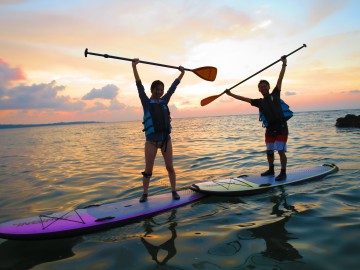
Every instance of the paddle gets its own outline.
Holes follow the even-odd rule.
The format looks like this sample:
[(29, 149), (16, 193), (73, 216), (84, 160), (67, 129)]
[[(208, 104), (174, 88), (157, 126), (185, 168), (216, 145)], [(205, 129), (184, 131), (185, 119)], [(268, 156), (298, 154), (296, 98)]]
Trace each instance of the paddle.
[[(253, 77), (263, 71), (274, 65), (280, 61), (281, 61), (281, 57), (280, 59), (276, 61), (264, 68), (247, 78), (240, 82), (228, 89), (227, 89), (220, 94), (216, 95), (210, 96), (201, 100), (201, 106), (204, 106), (212, 102), (216, 99), (223, 95), (227, 90), (230, 90), (236, 87), (242, 83)], [(285, 56), (287, 57), (301, 49), (307, 46), (304, 43), (303, 46), (302, 46), (290, 53)]]
[[(190, 71), (194, 73), (201, 78), (208, 81), (213, 81), (216, 79), (217, 71), (217, 67), (205, 66), (204, 67), (200, 67), (195, 69), (191, 69), (185, 68), (186, 71)], [(87, 48), (86, 47), (84, 54), (86, 58), (88, 54), (89, 55), (100, 56), (106, 58), (110, 58), (128, 61), (133, 61), (133, 59), (116, 56), (112, 56), (112, 55), (89, 52)], [(164, 67), (178, 69), (178, 67), (169, 65), (162, 64), (146, 61), (138, 61), (141, 63), (152, 65), (154, 65)]]

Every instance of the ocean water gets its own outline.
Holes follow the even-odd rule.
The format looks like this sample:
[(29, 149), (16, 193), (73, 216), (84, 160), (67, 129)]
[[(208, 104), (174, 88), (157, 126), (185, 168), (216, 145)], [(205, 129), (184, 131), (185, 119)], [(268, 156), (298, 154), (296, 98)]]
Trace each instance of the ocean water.
[[(289, 121), (288, 168), (334, 163), (340, 168), (338, 172), (319, 181), (273, 189), (259, 195), (232, 197), (208, 196), (201, 200), (132, 224), (81, 236), (54, 240), (32, 241), (17, 241), (0, 239), (0, 269), (241, 269), (297, 269), (318, 270), (360, 269), (360, 216), (359, 212), (360, 192), (359, 186), (360, 170), (360, 129), (344, 128), (335, 128), (336, 119), (349, 113), (359, 115), (360, 110), (339, 111), (299, 112)], [(144, 139), (140, 122), (122, 122), (64, 126), (55, 126), (0, 130), (0, 222), (52, 212), (66, 211), (97, 203), (107, 203), (140, 197), (142, 191), (141, 172), (144, 167), (143, 147)], [(177, 185), (179, 190), (187, 189), (193, 183), (262, 172), (267, 166), (263, 140), (264, 132), (256, 114), (203, 118), (173, 119), (174, 162), (177, 175)], [(169, 182), (162, 158), (159, 152), (150, 186), (150, 195), (170, 193)]]

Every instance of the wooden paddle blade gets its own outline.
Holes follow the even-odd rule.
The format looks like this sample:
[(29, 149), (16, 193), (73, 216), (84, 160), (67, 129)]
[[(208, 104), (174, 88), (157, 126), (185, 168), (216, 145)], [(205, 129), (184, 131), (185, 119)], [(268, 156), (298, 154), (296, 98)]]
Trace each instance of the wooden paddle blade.
[(210, 81), (214, 81), (216, 78), (217, 72), (217, 68), (209, 66), (207, 66), (198, 68), (192, 70), (196, 75), (205, 80)]
[(210, 96), (202, 100), (201, 100), (200, 104), (202, 105), (200, 106), (205, 106), (212, 102), (216, 99), (222, 95), (221, 93), (220, 95), (216, 95)]

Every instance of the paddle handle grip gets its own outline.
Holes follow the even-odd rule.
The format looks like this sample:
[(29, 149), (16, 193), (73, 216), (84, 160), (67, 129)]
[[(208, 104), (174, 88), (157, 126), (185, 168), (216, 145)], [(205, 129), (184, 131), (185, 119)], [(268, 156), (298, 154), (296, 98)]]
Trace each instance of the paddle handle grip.
[[(230, 90), (236, 87), (246, 81), (260, 73), (265, 70), (274, 65), (280, 61), (281, 61), (281, 57), (280, 59), (276, 61), (264, 68), (252, 75), (240, 82), (228, 89), (226, 89), (221, 95), (225, 93), (226, 91), (226, 90)], [(307, 47), (306, 44), (303, 44), (302, 46), (288, 54), (285, 56), (287, 57), (291, 55), (296, 52), (305, 47)]]
[[(88, 56), (86, 55), (91, 55), (98, 56), (106, 58), (110, 58), (115, 59), (128, 61), (132, 62), (133, 60), (133, 59), (117, 56), (112, 56), (114, 55), (96, 53), (92, 52), (89, 52), (87, 48), (86, 47), (84, 54), (86, 58)], [(145, 64), (153, 65), (158, 66), (169, 68), (178, 69), (178, 67), (169, 65), (152, 62), (140, 60), (139, 62)], [(189, 71), (193, 71), (190, 69), (184, 68), (184, 70)]]

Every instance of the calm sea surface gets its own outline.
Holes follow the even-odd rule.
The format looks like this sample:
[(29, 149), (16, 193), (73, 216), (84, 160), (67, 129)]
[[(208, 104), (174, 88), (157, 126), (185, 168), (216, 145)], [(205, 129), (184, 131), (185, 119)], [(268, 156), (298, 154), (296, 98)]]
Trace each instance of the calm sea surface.
[[(65, 239), (38, 241), (16, 241), (0, 239), (0, 269), (221, 269), (315, 269), (337, 270), (342, 269), (360, 269), (360, 191), (359, 187), (360, 169), (360, 129), (334, 127), (337, 118), (349, 113), (359, 115), (360, 110), (297, 113), (289, 122), (290, 134), (288, 145), (288, 168), (335, 163), (340, 169), (338, 173), (329, 176), (320, 181), (274, 189), (262, 194), (243, 197), (224, 197), (210, 196), (196, 202), (136, 223), (92, 234)], [(0, 130), (0, 222), (52, 212), (65, 211), (96, 203), (107, 203), (140, 197), (142, 191), (141, 172), (144, 167), (143, 149), (144, 141), (141, 122), (123, 122), (66, 126), (55, 126)], [(264, 131), (259, 122), (256, 114), (233, 116), (184, 119), (173, 119), (174, 162), (177, 175), (178, 190), (185, 189), (193, 183), (260, 172), (267, 168), (263, 142)], [(151, 195), (170, 192), (167, 174), (160, 153), (156, 160), (150, 191)]]

